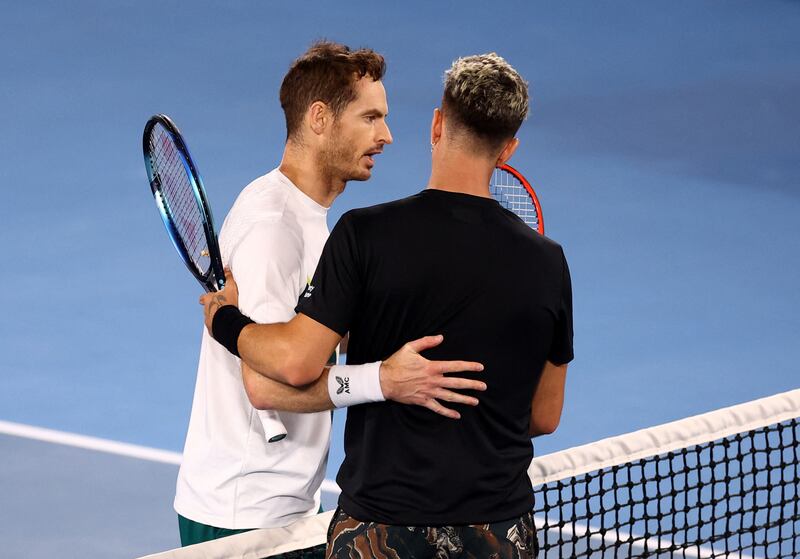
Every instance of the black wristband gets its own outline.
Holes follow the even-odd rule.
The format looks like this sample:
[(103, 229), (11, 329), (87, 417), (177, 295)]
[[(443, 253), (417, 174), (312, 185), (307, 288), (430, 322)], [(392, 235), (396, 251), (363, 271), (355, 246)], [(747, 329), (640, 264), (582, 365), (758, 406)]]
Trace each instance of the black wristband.
[(236, 307), (232, 305), (227, 305), (220, 308), (216, 313), (212, 322), (212, 335), (214, 339), (226, 348), (229, 352), (238, 357), (240, 357), (238, 349), (238, 338), (243, 328), (255, 322), (245, 315)]

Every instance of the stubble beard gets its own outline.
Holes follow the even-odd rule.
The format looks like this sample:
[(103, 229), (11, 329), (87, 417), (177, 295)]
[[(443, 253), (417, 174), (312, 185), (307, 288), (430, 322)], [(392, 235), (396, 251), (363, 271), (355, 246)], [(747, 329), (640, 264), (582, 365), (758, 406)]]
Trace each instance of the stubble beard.
[(371, 175), (370, 169), (365, 171), (360, 166), (361, 154), (353, 153), (348, 140), (337, 129), (325, 148), (320, 154), (319, 162), (321, 175), (331, 182), (340, 182), (344, 185), (349, 181), (367, 181)]

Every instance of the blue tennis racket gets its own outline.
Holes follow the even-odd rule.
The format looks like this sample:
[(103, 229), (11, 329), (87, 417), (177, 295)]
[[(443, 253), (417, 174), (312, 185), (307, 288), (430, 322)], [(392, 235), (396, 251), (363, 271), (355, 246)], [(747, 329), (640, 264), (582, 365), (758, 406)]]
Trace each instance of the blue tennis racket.
[(211, 212), (200, 175), (183, 138), (174, 122), (164, 114), (157, 114), (150, 118), (145, 127), (143, 138), (144, 159), (152, 192), (161, 216), (173, 245), (191, 273), (207, 292), (219, 290), (224, 286), (224, 272)]
[[(162, 113), (149, 118), (143, 133), (143, 148), (145, 164), (152, 192), (170, 240), (188, 269), (207, 292), (221, 290), (224, 286), (224, 270), (212, 216), (201, 177), (178, 128), (170, 118)], [(269, 410), (258, 410), (267, 442), (276, 442), (286, 438), (286, 430), (277, 412)]]

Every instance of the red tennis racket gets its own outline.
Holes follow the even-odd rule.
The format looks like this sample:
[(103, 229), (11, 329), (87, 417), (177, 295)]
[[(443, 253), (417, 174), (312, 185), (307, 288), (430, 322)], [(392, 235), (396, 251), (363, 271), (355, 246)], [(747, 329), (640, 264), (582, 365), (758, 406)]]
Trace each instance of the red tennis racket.
[(493, 198), (504, 207), (514, 213), (524, 221), (527, 225), (540, 234), (544, 234), (544, 226), (541, 205), (535, 192), (529, 182), (519, 171), (507, 164), (496, 167), (490, 182), (490, 192)]

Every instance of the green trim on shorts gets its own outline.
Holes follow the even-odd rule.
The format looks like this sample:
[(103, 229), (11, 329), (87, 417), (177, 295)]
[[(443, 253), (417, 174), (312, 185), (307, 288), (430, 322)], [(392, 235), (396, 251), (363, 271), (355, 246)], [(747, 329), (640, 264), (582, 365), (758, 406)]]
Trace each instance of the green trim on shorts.
[[(178, 514), (180, 538), (182, 547), (205, 542), (253, 530), (254, 529), (227, 529), (210, 526), (188, 519)], [(288, 552), (283, 554), (273, 556), (269, 559), (325, 559), (326, 543), (312, 547)], [(322, 513), (322, 506), (318, 511)]]
[(252, 529), (227, 529), (215, 527), (191, 520), (178, 514), (180, 538), (182, 547), (210, 541), (224, 537), (249, 531)]

